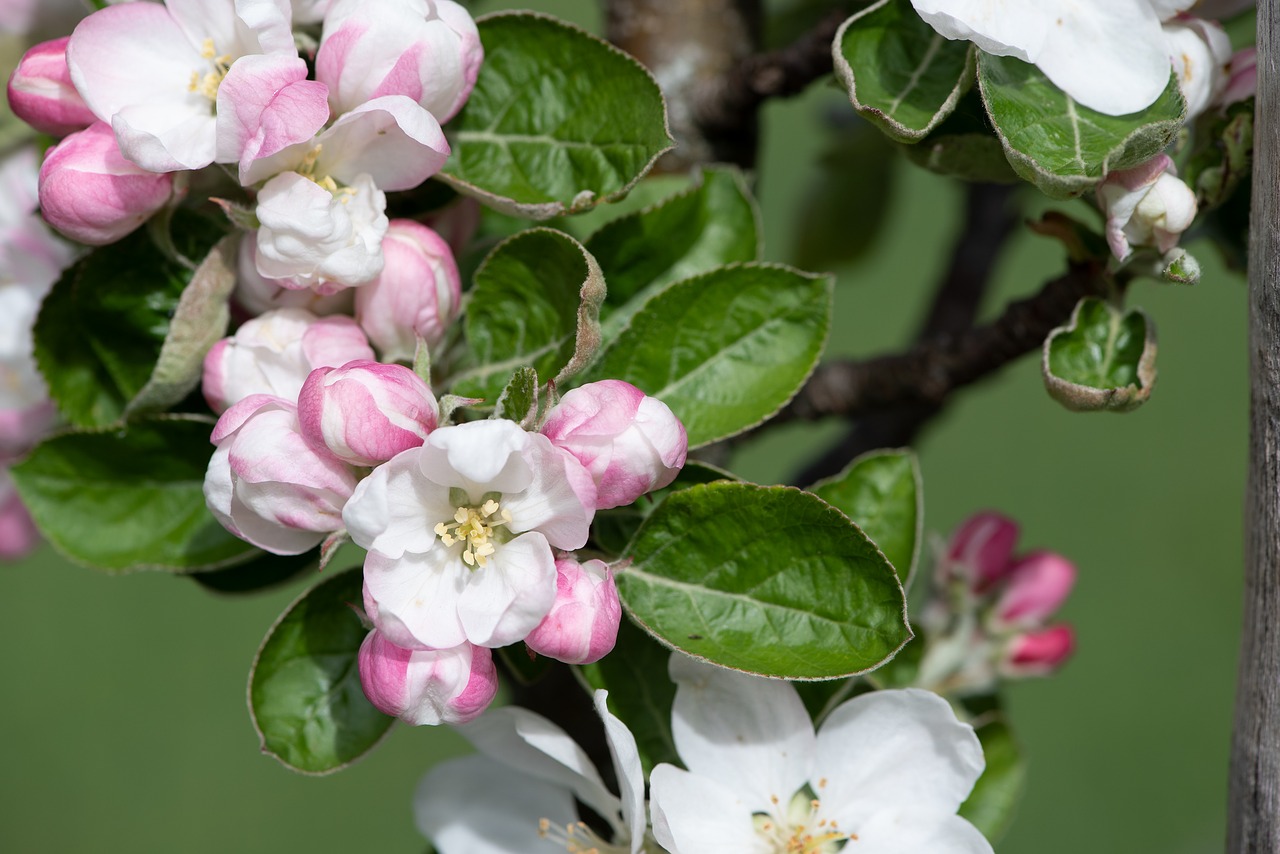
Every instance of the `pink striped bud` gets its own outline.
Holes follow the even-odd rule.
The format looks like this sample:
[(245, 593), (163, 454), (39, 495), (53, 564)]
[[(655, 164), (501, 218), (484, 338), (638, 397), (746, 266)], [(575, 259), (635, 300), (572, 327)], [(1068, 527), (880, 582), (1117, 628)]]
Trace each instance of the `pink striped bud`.
[(965, 579), (976, 592), (983, 592), (1007, 575), (1011, 569), (1013, 551), (1019, 532), (1017, 523), (1005, 516), (992, 512), (983, 512), (970, 517), (952, 534), (946, 560), (947, 570), (950, 574)]
[(6, 468), (0, 468), (0, 560), (17, 560), (34, 550), (40, 542), (39, 534), (27, 510), (10, 479)]
[(491, 703), (497, 691), (497, 675), (490, 650), (467, 643), (454, 648), (438, 650), (412, 650), (397, 646), (375, 630), (367, 636), (360, 649), (358, 663), (364, 693), (373, 705), (383, 712), (413, 725), (461, 724), (478, 717)]
[(555, 562), (557, 573), (556, 599), (550, 612), (527, 637), (525, 642), (531, 651), (571, 664), (587, 664), (597, 661), (612, 650), (615, 644), (621, 618), (621, 606), (612, 572), (602, 560), (591, 560), (581, 563), (572, 559), (560, 559)]
[(286, 400), (266, 395), (253, 395), (232, 406), (219, 418), (210, 440), (217, 446), (206, 472), (204, 492), (209, 509), (226, 529), (252, 544), (276, 554), (300, 554), (320, 544), (328, 534), (343, 528), (342, 510), (358, 483), (354, 470), (321, 448), (315, 447), (302, 436), (295, 407)]
[(1027, 555), (1016, 562), (1010, 571), (1006, 584), (995, 605), (995, 617), (1001, 624), (1029, 629), (1041, 625), (1062, 605), (1075, 583), (1076, 567), (1061, 555), (1046, 551), (1038, 551)]
[(421, 338), (431, 346), (440, 341), (458, 312), (461, 298), (461, 278), (449, 245), (435, 232), (415, 221), (393, 220), (382, 243), (385, 267), (378, 278), (356, 290), (356, 318), (386, 361), (410, 361), (414, 356), (417, 339)]
[(1050, 675), (1062, 666), (1073, 653), (1075, 645), (1074, 631), (1069, 626), (1059, 625), (1044, 630), (1017, 635), (1009, 642), (1000, 666), (1001, 673), (1013, 678)]
[(88, 108), (71, 81), (66, 58), (66, 45), (71, 37), (67, 36), (35, 45), (25, 53), (8, 81), (8, 100), (14, 114), (37, 130), (52, 136), (61, 137), (86, 128), (98, 120)]
[(569, 391), (549, 413), (541, 431), (557, 446), (575, 457), (591, 474), (597, 488), (596, 510), (628, 505), (647, 492), (669, 485), (683, 466), (687, 452), (687, 434), (682, 424), (665, 404), (622, 380), (603, 380)]
[(47, 154), (39, 174), (39, 200), (42, 214), (49, 224), (66, 236), (89, 245), (103, 245), (117, 241), (140, 226), (168, 202), (172, 194), (172, 175), (145, 171), (123, 157), (111, 127), (101, 121), (67, 137)]
[(436, 427), (439, 413), (437, 402), (428, 386), (410, 369), (400, 365), (358, 359), (337, 368), (320, 368), (310, 373), (298, 397), (299, 418), (303, 433), (310, 441), (327, 448), (340, 459), (357, 466), (372, 466), (390, 459), (404, 450), (422, 445), (427, 435)]
[(357, 359), (374, 359), (374, 354), (363, 333), (351, 318), (339, 316), (319, 318), (302, 309), (279, 309), (244, 323), (234, 336), (219, 341), (207, 354), (204, 362), (203, 393), (211, 408), (219, 413), (246, 397), (256, 394), (273, 395), (294, 402), (311, 371), (321, 367), (335, 367)]
[(323, 37), (316, 58), (315, 79), (328, 85), (334, 114), (342, 114), (370, 100), (386, 95), (402, 95), (415, 100), (443, 123), (459, 111), (475, 84), (484, 53), (476, 26), (466, 9), (452, 0), (408, 3), (403, 0), (335, 0), (326, 16)]

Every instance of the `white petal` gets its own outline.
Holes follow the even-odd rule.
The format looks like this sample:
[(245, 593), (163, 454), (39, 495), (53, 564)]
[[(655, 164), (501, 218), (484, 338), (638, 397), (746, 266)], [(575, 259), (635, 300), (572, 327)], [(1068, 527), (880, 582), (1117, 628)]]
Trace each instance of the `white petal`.
[(672, 714), (672, 729), (676, 747), (686, 767), (695, 774), (708, 777), (728, 787), (754, 811), (766, 811), (778, 801), (784, 804), (808, 781), (814, 761), (815, 739), (811, 720), (794, 687), (783, 681), (765, 679), (702, 663), (677, 653), (671, 657), (670, 672), (677, 688)]
[(482, 752), (523, 773), (572, 792), (580, 800), (603, 817), (610, 817), (619, 812), (619, 801), (604, 785), (596, 769), (585, 753), (568, 734), (546, 718), (520, 707), (508, 706), (491, 710), (472, 722), (458, 726), (458, 730)]
[(557, 548), (570, 550), (582, 547), (587, 541), (590, 523), (594, 515), (594, 486), (589, 472), (570, 455), (555, 448), (544, 435), (528, 433), (527, 448), (524, 454), (533, 474), (532, 482), (519, 494), (504, 496), (503, 505), (512, 515), (511, 530), (518, 531), (538, 530)]
[(372, 176), (375, 184), (384, 191), (412, 189), (440, 170), (451, 150), (436, 119), (413, 100), (404, 96), (384, 96), (367, 102), (344, 114), (317, 138), (321, 153), (316, 164), (319, 171), (345, 183), (351, 183), (356, 175), (366, 173)]
[(539, 837), (539, 821), (544, 818), (561, 825), (577, 820), (571, 792), (565, 788), (550, 786), (485, 756), (468, 756), (438, 764), (422, 779), (414, 795), (414, 812), (417, 828), (431, 840), (440, 854), (529, 854), (563, 852), (563, 845)]
[(553, 554), (545, 538), (539, 533), (526, 533), (506, 543), (497, 545), (495, 554), (489, 557), (487, 565), (470, 571), (457, 605), (458, 615), (470, 642), (480, 646), (501, 647), (524, 639), (547, 615), (556, 599), (557, 575)]
[(896, 812), (909, 808), (922, 814), (953, 814), (968, 795), (985, 766), (981, 746), (971, 726), (958, 721), (948, 702), (931, 692), (915, 689), (877, 691), (857, 697), (840, 705), (826, 718), (818, 734), (813, 782), (824, 816), (835, 819), (843, 829), (859, 832), (860, 824), (881, 810)]
[(421, 455), (420, 465), (424, 474), (433, 481), (446, 487), (455, 487), (465, 490), (473, 502), (479, 503), (483, 495), (488, 492), (513, 493), (522, 491), (528, 487), (534, 476), (525, 454), (531, 435), (512, 422), (504, 420), (486, 420), (451, 426), (433, 431), (420, 451)]
[(884, 811), (857, 828), (858, 840), (853, 847), (858, 854), (993, 854), (992, 846), (976, 827), (957, 815), (921, 815), (909, 810), (900, 814)]
[(634, 735), (625, 724), (608, 710), (607, 702), (608, 692), (602, 689), (594, 693), (595, 707), (604, 724), (607, 744), (612, 758), (619, 787), (622, 814), (632, 854), (639, 854), (642, 847), (647, 824), (644, 799), (645, 788), (642, 765)]
[(693, 774), (668, 764), (656, 765), (651, 774), (651, 807), (654, 837), (672, 854), (775, 854), (774, 849), (754, 830), (752, 810), (728, 787), (715, 780)]
[(407, 552), (421, 554), (436, 548), (439, 540), (433, 529), (438, 522), (451, 520), (457, 509), (449, 502), (447, 488), (431, 481), (421, 474), (419, 459), (422, 449), (410, 449), (379, 466), (358, 484), (343, 511), (344, 523), (355, 542), (365, 549), (376, 550), (390, 558), (398, 558)]
[[(394, 618), (400, 625), (389, 624), (386, 628), (389, 639), (401, 646), (447, 649), (460, 645), (467, 639), (459, 618), (459, 600), (467, 580), (468, 573), (455, 551), (441, 548), (424, 555), (408, 553), (398, 559), (390, 559), (375, 551), (369, 551), (364, 566), (365, 582), (370, 596), (376, 601), (380, 620)], [(410, 634), (415, 643), (406, 644), (398, 634), (399, 625)]]

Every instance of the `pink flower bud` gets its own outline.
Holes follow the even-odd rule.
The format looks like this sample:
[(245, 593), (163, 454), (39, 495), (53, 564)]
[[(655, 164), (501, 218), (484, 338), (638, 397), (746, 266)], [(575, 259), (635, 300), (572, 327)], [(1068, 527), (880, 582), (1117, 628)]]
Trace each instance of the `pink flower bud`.
[(68, 36), (35, 45), (23, 56), (8, 82), (8, 96), (10, 107), (15, 115), (40, 132), (59, 137), (84, 129), (98, 120), (88, 108), (71, 81), (66, 59)]
[(337, 368), (320, 368), (312, 372), (304, 384), (298, 398), (298, 413), (303, 434), (312, 442), (328, 448), (338, 458), (357, 466), (372, 466), (390, 459), (402, 451), (422, 445), (426, 437), (436, 426), (439, 413), (438, 405), (428, 386), (410, 368), (358, 359)]
[(1019, 531), (1017, 523), (1005, 516), (992, 512), (983, 512), (970, 517), (952, 534), (946, 560), (947, 572), (966, 579), (976, 592), (985, 591), (1008, 574), (1012, 567), (1012, 555)]
[(169, 201), (172, 191), (172, 175), (148, 172), (125, 159), (120, 151), (111, 127), (101, 121), (69, 136), (48, 153), (39, 173), (39, 200), (43, 217), (58, 231), (71, 238), (90, 245), (104, 245), (118, 240), (136, 229)]
[(1047, 676), (1057, 670), (1073, 654), (1075, 643), (1074, 632), (1069, 626), (1060, 625), (1043, 630), (1015, 636), (1006, 649), (1000, 669), (1004, 675), (1016, 678), (1034, 676)]
[(1229, 79), (1226, 87), (1219, 100), (1219, 104), (1226, 105), (1245, 100), (1255, 95), (1257, 86), (1256, 47), (1251, 46), (1238, 51), (1232, 56), (1229, 66)]
[(248, 396), (258, 394), (272, 395), (294, 402), (309, 374), (316, 368), (339, 366), (353, 360), (374, 358), (374, 353), (363, 333), (351, 318), (339, 316), (319, 318), (301, 309), (280, 309), (246, 322), (235, 335), (217, 342), (204, 360), (203, 393), (211, 408), (219, 413)]
[(541, 431), (556, 445), (576, 458), (591, 474), (597, 488), (596, 509), (606, 509), (629, 504), (645, 493), (670, 484), (684, 464), (687, 451), (687, 434), (682, 424), (665, 404), (623, 381), (606, 380), (588, 384), (568, 392), (549, 413)]
[(570, 664), (587, 664), (597, 661), (612, 650), (615, 644), (621, 618), (621, 606), (612, 572), (602, 560), (590, 560), (580, 564), (574, 559), (560, 559), (556, 561), (557, 579), (556, 599), (550, 612), (526, 639), (527, 646), (535, 652)]
[(406, 3), (401, 0), (335, 0), (326, 17), (323, 37), (316, 59), (316, 79), (328, 85), (335, 114), (343, 113), (375, 98), (388, 95), (405, 95), (422, 105), (443, 123), (455, 114), (465, 102), (475, 84), (484, 53), (476, 26), (467, 10), (451, 0), (435, 0), (431, 3)]
[(1172, 160), (1163, 153), (1134, 168), (1110, 173), (1096, 189), (1098, 203), (1106, 216), (1106, 237), (1115, 257), (1123, 262), (1131, 252), (1131, 246), (1154, 246), (1164, 254), (1177, 245), (1181, 233), (1190, 227), (1198, 211), (1194, 192), (1178, 178)]
[(375, 630), (366, 637), (359, 652), (358, 662), (363, 690), (370, 702), (380, 710), (413, 725), (459, 724), (469, 721), (480, 715), (491, 703), (497, 691), (497, 676), (490, 650), (466, 643), (454, 648), (439, 650), (411, 650), (396, 646)]
[(393, 220), (382, 243), (384, 267), (380, 277), (356, 290), (356, 318), (384, 359), (390, 361), (412, 361), (419, 336), (430, 345), (439, 343), (458, 311), (461, 298), (461, 281), (457, 265), (448, 244), (434, 231), (412, 220)]
[(327, 534), (342, 529), (342, 510), (358, 483), (354, 470), (322, 449), (312, 445), (301, 435), (295, 407), (285, 400), (267, 395), (253, 395), (232, 406), (219, 418), (210, 440), (217, 446), (206, 473), (204, 492), (209, 510), (231, 533), (274, 554), (300, 554), (320, 544)]
[(995, 617), (1002, 624), (1030, 629), (1042, 624), (1062, 605), (1075, 583), (1076, 567), (1061, 555), (1046, 551), (1038, 551), (1027, 555), (1016, 562), (1009, 573), (1005, 587), (995, 605)]
[(8, 475), (7, 469), (0, 468), (0, 560), (17, 560), (34, 550), (40, 541), (38, 532), (27, 510)]

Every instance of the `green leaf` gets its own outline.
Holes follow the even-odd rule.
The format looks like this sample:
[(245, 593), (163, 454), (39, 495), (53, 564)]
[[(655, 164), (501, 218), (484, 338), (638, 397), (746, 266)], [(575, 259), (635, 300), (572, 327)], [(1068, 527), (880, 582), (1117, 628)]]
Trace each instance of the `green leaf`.
[(923, 138), (950, 114), (974, 78), (974, 48), (967, 42), (946, 39), (920, 18), (907, 0), (881, 0), (844, 21), (835, 37), (834, 66), (836, 75), (846, 89), (855, 109), (896, 141), (915, 142)]
[(989, 840), (996, 841), (1006, 832), (1013, 819), (1015, 809), (1025, 786), (1026, 776), (1026, 761), (1020, 746), (1001, 717), (988, 717), (986, 723), (976, 720), (976, 732), (981, 742), (986, 765), (985, 769), (968, 798), (960, 807), (959, 814), (975, 825)]
[(697, 486), (671, 494), (642, 526), (625, 555), (634, 561), (616, 575), (620, 596), (631, 617), (663, 643), (695, 657), (739, 670), (789, 679), (829, 679), (861, 673), (879, 666), (912, 637), (905, 616), (905, 596), (892, 567), (871, 541), (846, 516), (809, 493), (794, 488), (723, 482)]
[(537, 227), (517, 234), (496, 247), (477, 272), (467, 309), (465, 328), (472, 364), (454, 377), (452, 392), (461, 396), (497, 400), (516, 369), (528, 367), (560, 384), (594, 354), (600, 339), (598, 315), (605, 291), (604, 279), (594, 258), (575, 240), (562, 232)]
[(525, 12), (491, 14), (477, 20), (486, 56), (467, 106), (448, 124), (452, 154), (439, 177), (458, 190), (504, 212), (539, 219), (582, 210), (626, 193), (673, 144), (667, 131), (665, 107), (656, 81), (636, 60), (593, 35), (548, 16)]
[(137, 421), (120, 430), (63, 433), (44, 442), (11, 471), (17, 487), (41, 531), (61, 553), (75, 561), (110, 572), (152, 569), (186, 572), (213, 569), (242, 562), (259, 551), (226, 531), (207, 510), (202, 487), (213, 448), (208, 440), (213, 426), (209, 420), (167, 418)]
[(693, 187), (635, 213), (620, 218), (604, 226), (587, 240), (586, 249), (595, 257), (608, 283), (607, 305), (617, 307), (665, 285), (735, 262), (755, 261), (760, 258), (763, 243), (759, 210), (740, 171), (730, 167), (704, 168)]
[(1249, 175), (1252, 162), (1254, 113), (1254, 100), (1231, 104), (1225, 111), (1209, 111), (1197, 120), (1195, 134), (1196, 147), (1188, 161), (1184, 175), (1185, 182), (1196, 191), (1199, 210), (1203, 212), (1219, 206), (1228, 200), (1242, 180)]
[[(35, 325), (35, 357), (52, 395), (64, 417), (76, 427), (99, 427), (116, 423), (122, 418), (129, 403), (146, 390), (143, 409), (176, 393), (188, 353), (178, 356), (179, 343), (172, 344), (164, 366), (158, 366), (174, 318), (194, 271), (161, 252), (144, 228), (113, 244), (95, 249), (66, 270), (44, 301)], [(212, 222), (189, 214), (175, 220), (175, 244), (186, 257), (204, 258), (222, 234)], [(177, 333), (182, 339), (194, 334), (189, 329)], [(153, 373), (162, 372), (153, 385)]]
[(1180, 247), (1176, 247), (1165, 256), (1162, 262), (1161, 278), (1165, 281), (1175, 284), (1193, 285), (1199, 282), (1201, 275), (1201, 268), (1197, 259)]
[(611, 711), (625, 723), (634, 735), (646, 778), (654, 765), (661, 762), (680, 763), (671, 730), (671, 711), (676, 688), (668, 673), (668, 663), (672, 653), (627, 619), (623, 619), (620, 625), (617, 642), (613, 651), (597, 662), (576, 668), (590, 690), (605, 689), (609, 691), (608, 704)]
[(1042, 372), (1049, 394), (1072, 411), (1127, 411), (1137, 408), (1149, 398), (1156, 379), (1155, 359), (1157, 347), (1154, 323), (1139, 309), (1123, 311), (1098, 298), (1088, 297), (1078, 302), (1067, 325), (1054, 329), (1046, 339), (1043, 349)]
[(294, 601), (268, 632), (255, 658), (249, 680), (249, 705), (253, 723), (261, 741), (261, 750), (297, 772), (315, 775), (331, 773), (348, 766), (374, 748), (395, 721), (375, 708), (363, 694), (357, 663), (360, 646), (368, 632), (355, 609), (362, 600), (363, 571), (357, 567), (327, 578)]
[(318, 568), (318, 553), (313, 550), (299, 555), (280, 556), (259, 551), (247, 562), (223, 569), (196, 573), (187, 576), (200, 586), (214, 593), (233, 595), (255, 593), (282, 585), (301, 577), (305, 573), (315, 573)]
[(844, 471), (811, 487), (810, 491), (848, 516), (879, 548), (895, 569), (905, 585), (913, 573), (920, 547), (923, 518), (923, 495), (919, 468), (914, 454), (908, 450), (880, 450), (867, 453), (853, 460)]
[(686, 426), (690, 449), (742, 432), (773, 415), (796, 393), (812, 371), (823, 348), (830, 323), (832, 280), (779, 265), (747, 264), (726, 267), (670, 285), (647, 301), (588, 371), (584, 380), (624, 379), (667, 404)]
[(991, 128), (981, 96), (976, 90), (971, 90), (958, 103), (953, 113), (926, 137), (917, 143), (898, 146), (911, 163), (935, 173), (965, 181), (993, 183), (1017, 183), (1020, 179), (1006, 157), (1001, 143)]
[(237, 256), (240, 234), (234, 233), (223, 238), (209, 253), (197, 268), (179, 300), (150, 377), (143, 387), (126, 406), (124, 414), (129, 417), (139, 413), (161, 411), (179, 402), (191, 392), (201, 379), (205, 355), (225, 333), (230, 320), (229, 300), (236, 281)]
[(989, 114), (1013, 170), (1049, 195), (1060, 198), (1078, 195), (1094, 185), (1108, 172), (1130, 168), (1152, 158), (1170, 144), (1181, 127), (1186, 108), (1173, 74), (1164, 92), (1156, 102), (1140, 112), (1122, 116), (1110, 116), (1084, 107), (1053, 85), (1036, 67), (1012, 57), (1001, 57), (981, 53), (978, 64), (978, 82)]
[(524, 424), (531, 423), (537, 414), (539, 400), (537, 372), (532, 368), (525, 367), (516, 369), (510, 381), (499, 397), (495, 407), (495, 416)]
[(700, 484), (724, 480), (738, 479), (729, 472), (709, 464), (689, 459), (671, 484), (661, 489), (645, 494), (630, 505), (598, 511), (593, 518), (591, 529), (592, 543), (612, 555), (621, 554), (644, 521), (668, 494)]

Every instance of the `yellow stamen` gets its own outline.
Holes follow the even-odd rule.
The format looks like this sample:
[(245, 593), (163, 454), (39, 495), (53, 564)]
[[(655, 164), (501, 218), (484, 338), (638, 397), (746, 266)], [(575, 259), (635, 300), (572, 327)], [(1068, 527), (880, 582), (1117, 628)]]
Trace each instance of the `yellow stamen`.
[(461, 555), (463, 562), (470, 567), (486, 567), (489, 558), (496, 553), (496, 547), (491, 540), (494, 535), (494, 529), (508, 524), (513, 520), (509, 511), (501, 507), (497, 501), (488, 498), (479, 508), (471, 506), (457, 506), (451, 523), (441, 522), (434, 526), (433, 530), (445, 546), (451, 546), (457, 543), (464, 543), (465, 547)]

